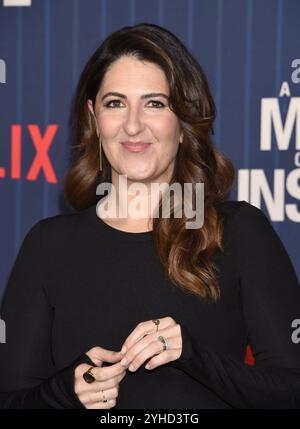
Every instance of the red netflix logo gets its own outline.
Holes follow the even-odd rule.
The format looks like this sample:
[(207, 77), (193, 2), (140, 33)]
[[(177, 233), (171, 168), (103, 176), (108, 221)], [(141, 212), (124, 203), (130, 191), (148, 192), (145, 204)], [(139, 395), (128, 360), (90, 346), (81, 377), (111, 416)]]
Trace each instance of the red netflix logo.
[[(35, 124), (32, 124), (27, 126), (31, 139), (36, 151), (36, 153), (31, 165), (26, 175), (26, 179), (32, 181), (36, 180), (40, 172), (43, 172), (46, 180), (50, 183), (57, 183), (58, 181), (48, 153), (53, 141), (58, 128), (57, 124), (48, 125), (43, 135), (40, 130), (39, 126)], [(22, 154), (22, 129), (21, 125), (13, 124), (11, 130), (11, 165), (10, 177), (13, 179), (21, 179)], [(0, 167), (0, 179), (6, 177), (6, 170), (4, 167)]]

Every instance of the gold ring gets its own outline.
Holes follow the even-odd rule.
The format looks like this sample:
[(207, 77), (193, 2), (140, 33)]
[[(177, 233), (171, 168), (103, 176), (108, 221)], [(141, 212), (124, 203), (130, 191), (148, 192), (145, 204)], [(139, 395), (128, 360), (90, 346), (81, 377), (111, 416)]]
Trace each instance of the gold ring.
[(160, 320), (158, 319), (154, 319), (152, 320), (155, 325), (156, 325), (157, 329), (156, 331), (158, 331), (158, 326), (160, 322)]
[(91, 370), (95, 367), (91, 366), (83, 375), (83, 377), (85, 381), (85, 382), (89, 384), (95, 381), (95, 378), (91, 372)]
[(103, 390), (101, 390), (102, 393), (104, 398), (101, 402), (105, 403), (109, 401), (106, 399), (106, 398)]

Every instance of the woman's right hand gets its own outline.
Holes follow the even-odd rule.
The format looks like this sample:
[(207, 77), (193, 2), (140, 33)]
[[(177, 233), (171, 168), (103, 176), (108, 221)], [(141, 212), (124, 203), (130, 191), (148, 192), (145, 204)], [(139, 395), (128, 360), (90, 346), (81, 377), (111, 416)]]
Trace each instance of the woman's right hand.
[[(89, 409), (110, 409), (116, 405), (116, 401), (119, 391), (119, 384), (126, 374), (126, 369), (120, 363), (122, 357), (120, 353), (102, 348), (103, 347), (94, 347), (86, 353), (95, 364), (95, 368), (91, 371), (96, 380), (91, 383), (87, 383), (83, 378), (83, 374), (90, 368), (90, 365), (84, 364), (78, 365), (75, 369), (75, 383), (74, 390), (79, 399), (84, 406)], [(108, 362), (113, 364), (111, 365), (102, 367), (103, 362)], [(102, 401), (107, 398), (107, 402)]]

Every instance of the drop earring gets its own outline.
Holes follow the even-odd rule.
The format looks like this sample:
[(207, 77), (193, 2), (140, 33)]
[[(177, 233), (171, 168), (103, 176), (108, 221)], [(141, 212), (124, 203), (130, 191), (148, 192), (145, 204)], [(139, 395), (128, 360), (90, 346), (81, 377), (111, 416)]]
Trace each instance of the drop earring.
[(102, 170), (102, 146), (100, 136), (99, 134), (99, 168), (101, 172)]

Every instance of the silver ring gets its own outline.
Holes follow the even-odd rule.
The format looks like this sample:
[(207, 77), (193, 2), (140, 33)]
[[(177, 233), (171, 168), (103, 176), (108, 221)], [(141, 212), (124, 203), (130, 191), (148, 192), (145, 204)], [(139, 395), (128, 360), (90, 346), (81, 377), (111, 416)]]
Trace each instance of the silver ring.
[(167, 349), (168, 345), (166, 339), (164, 338), (166, 337), (161, 336), (157, 337), (158, 340), (162, 342), (163, 346), (163, 351), (165, 351)]

